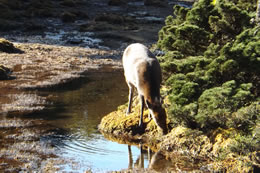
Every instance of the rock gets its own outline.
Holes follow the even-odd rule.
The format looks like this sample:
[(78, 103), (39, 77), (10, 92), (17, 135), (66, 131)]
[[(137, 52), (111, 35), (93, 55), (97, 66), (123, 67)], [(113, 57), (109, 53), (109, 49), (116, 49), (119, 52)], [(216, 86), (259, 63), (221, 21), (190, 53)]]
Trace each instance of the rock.
[(201, 157), (203, 158), (207, 158), (213, 146), (209, 138), (200, 131), (191, 129), (182, 126), (178, 126), (174, 128), (173, 128), (169, 134), (167, 134), (166, 138), (165, 136), (161, 144), (161, 150), (169, 153), (166, 154), (171, 154), (172, 151), (177, 152), (181, 154), (186, 154), (190, 156), (188, 157), (195, 158)]
[(64, 12), (61, 16), (63, 22), (74, 22), (76, 19), (76, 15), (70, 12)]
[(8, 79), (10, 74), (13, 72), (8, 68), (2, 65), (0, 65), (0, 80)]
[(95, 21), (101, 21), (113, 24), (121, 24), (125, 22), (125, 20), (123, 16), (115, 14), (109, 13), (105, 13), (101, 14), (95, 17)]
[(144, 5), (149, 6), (158, 6), (162, 7), (167, 5), (167, 1), (165, 0), (144, 0)]
[(13, 43), (12, 43), (5, 39), (1, 38), (0, 39), (0, 52), (12, 53), (16, 53), (20, 52), (20, 50), (14, 47)]
[(128, 3), (124, 0), (109, 0), (108, 5), (113, 6), (118, 6), (125, 5)]
[(76, 5), (74, 1), (72, 0), (65, 0), (61, 2), (61, 5), (69, 7), (75, 7)]
[(135, 99), (132, 105), (133, 105), (132, 109), (132, 113), (128, 115), (125, 114), (127, 107), (127, 105), (120, 106), (117, 111), (112, 112), (106, 116), (102, 118), (101, 122), (99, 126), (99, 129), (103, 134), (113, 136), (117, 138), (119, 140), (123, 140), (127, 139), (130, 141), (142, 140), (142, 142), (150, 143), (154, 148), (158, 147), (157, 145), (162, 138), (162, 130), (158, 128), (154, 121), (155, 120), (150, 120), (148, 117), (149, 111), (145, 109), (143, 116), (143, 128), (139, 127), (139, 121), (140, 117), (139, 112), (140, 107), (139, 106), (139, 99)]

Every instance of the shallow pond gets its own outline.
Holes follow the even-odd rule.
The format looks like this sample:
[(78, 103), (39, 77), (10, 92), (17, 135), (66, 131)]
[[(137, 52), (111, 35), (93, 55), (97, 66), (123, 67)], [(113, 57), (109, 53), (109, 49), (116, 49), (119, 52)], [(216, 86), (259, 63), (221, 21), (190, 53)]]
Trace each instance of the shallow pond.
[(123, 76), (123, 72), (111, 72), (105, 73), (92, 73), (64, 87), (56, 89), (52, 91), (44, 91), (40, 93), (43, 95), (48, 95), (52, 97), (52, 103), (49, 107), (48, 113), (44, 113), (43, 118), (50, 124), (56, 128), (58, 132), (49, 139), (55, 148), (57, 148), (61, 156), (73, 160), (77, 166), (68, 164), (60, 167), (65, 171), (76, 171), (82, 172), (90, 169), (92, 172), (97, 172), (121, 170), (138, 166), (139, 167), (147, 168), (149, 164), (147, 151), (141, 151), (138, 146), (129, 146), (125, 144), (120, 144), (107, 140), (98, 130), (98, 126), (103, 116), (117, 109), (118, 106), (127, 102), (128, 89)]

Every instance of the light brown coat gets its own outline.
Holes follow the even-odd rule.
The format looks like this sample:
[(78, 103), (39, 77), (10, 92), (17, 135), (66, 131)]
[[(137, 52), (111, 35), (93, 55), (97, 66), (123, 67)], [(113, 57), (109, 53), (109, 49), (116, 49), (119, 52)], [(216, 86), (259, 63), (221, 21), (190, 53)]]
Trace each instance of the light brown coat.
[(128, 115), (131, 111), (131, 107), (134, 88), (136, 88), (141, 102), (141, 113), (140, 117), (139, 126), (143, 126), (143, 115), (144, 105), (145, 103), (149, 111), (157, 125), (162, 129), (165, 135), (168, 131), (166, 123), (166, 114), (165, 110), (162, 106), (160, 92), (160, 86), (162, 79), (161, 73), (161, 69), (158, 61), (156, 57), (151, 53), (147, 47), (139, 43), (135, 43), (128, 46), (125, 50), (123, 56), (123, 61), (124, 73), (126, 81), (129, 87), (129, 102), (127, 112)]

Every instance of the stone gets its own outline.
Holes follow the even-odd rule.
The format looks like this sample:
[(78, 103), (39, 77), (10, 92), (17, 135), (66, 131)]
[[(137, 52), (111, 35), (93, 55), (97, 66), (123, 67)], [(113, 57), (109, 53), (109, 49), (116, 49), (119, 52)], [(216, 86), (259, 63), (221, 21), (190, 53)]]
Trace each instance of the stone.
[(127, 4), (126, 0), (109, 0), (108, 5), (113, 6), (117, 6), (126, 5)]

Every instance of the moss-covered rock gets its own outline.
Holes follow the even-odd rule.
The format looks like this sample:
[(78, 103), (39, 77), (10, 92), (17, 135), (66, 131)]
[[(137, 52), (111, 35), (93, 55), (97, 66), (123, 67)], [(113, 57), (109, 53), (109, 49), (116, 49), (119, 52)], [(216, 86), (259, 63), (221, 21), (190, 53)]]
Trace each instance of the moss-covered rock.
[(5, 39), (1, 38), (0, 39), (0, 52), (13, 53), (21, 52), (18, 50), (20, 49), (18, 49), (13, 45), (14, 44), (9, 41)]
[(213, 146), (209, 138), (200, 131), (196, 130), (193, 130), (182, 126), (178, 126), (174, 128), (173, 128), (169, 134), (163, 140), (160, 145), (162, 146), (160, 148), (162, 151), (169, 152), (165, 154), (170, 156), (171, 152), (177, 152), (185, 155), (189, 155), (190, 158), (200, 158), (198, 157), (208, 158), (208, 156)]
[(61, 18), (63, 22), (74, 22), (76, 19), (76, 15), (70, 12), (65, 12), (61, 14)]
[[(220, 128), (215, 130), (212, 134), (212, 138), (214, 142), (211, 153), (212, 154), (212, 158), (215, 158), (213, 163), (211, 163), (213, 170), (217, 170), (221, 172), (254, 172), (256, 167), (260, 166), (257, 160), (259, 159), (256, 151), (253, 151), (256, 149), (246, 146), (245, 145), (246, 142), (248, 144), (253, 141), (241, 135), (239, 131), (233, 128), (227, 129), (222, 129)], [(241, 154), (241, 150), (245, 152), (245, 154)], [(252, 148), (249, 152), (248, 148)], [(255, 143), (254, 146), (256, 146)]]
[[(207, 167), (207, 171), (221, 171), (236, 172), (238, 169), (246, 172), (253, 170), (253, 166), (259, 165), (257, 161), (257, 154), (252, 147), (257, 147), (257, 140), (250, 140), (246, 137), (241, 135), (239, 131), (234, 128), (227, 129), (219, 128), (206, 134), (204, 132), (197, 129), (192, 129), (182, 126), (177, 126), (171, 129), (171, 130), (167, 135), (162, 136), (160, 130), (159, 132), (154, 122), (149, 120), (147, 115), (148, 111), (145, 112), (144, 117), (144, 129), (140, 129), (138, 126), (139, 119), (138, 110), (139, 107), (135, 104), (134, 109), (134, 113), (128, 116), (125, 115), (126, 105), (121, 106), (115, 111), (109, 114), (103, 118), (99, 126), (99, 128), (105, 137), (116, 142), (134, 145), (141, 143), (145, 146), (150, 148), (155, 152), (159, 151), (168, 158), (173, 161), (177, 154), (178, 155), (184, 157), (191, 162), (195, 162), (200, 160), (201, 166)], [(247, 153), (246, 155), (240, 155), (241, 151)], [(247, 149), (251, 147), (251, 151)]]
[(8, 79), (10, 74), (11, 74), (12, 71), (8, 68), (2, 65), (0, 65), (0, 80)]
[(137, 104), (138, 100), (137, 98), (132, 105), (135, 105), (132, 110), (132, 114), (126, 115), (127, 105), (123, 105), (119, 107), (117, 111), (112, 112), (106, 116), (102, 118), (102, 120), (99, 126), (99, 128), (102, 132), (116, 136), (120, 138), (128, 138), (128, 140), (135, 140), (143, 138), (149, 138), (155, 135), (155, 136), (159, 136), (163, 135), (161, 129), (158, 129), (154, 121), (148, 117), (149, 112), (148, 110), (144, 111), (143, 118), (143, 128), (139, 127), (139, 122), (140, 118), (139, 111), (140, 106)]

